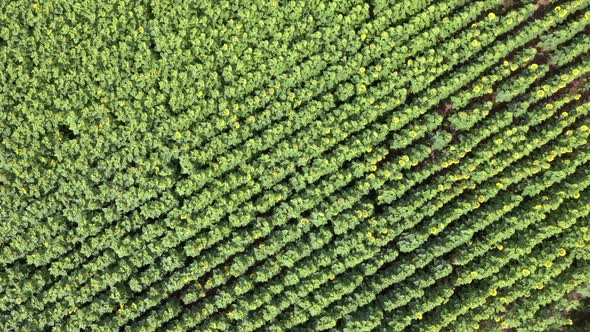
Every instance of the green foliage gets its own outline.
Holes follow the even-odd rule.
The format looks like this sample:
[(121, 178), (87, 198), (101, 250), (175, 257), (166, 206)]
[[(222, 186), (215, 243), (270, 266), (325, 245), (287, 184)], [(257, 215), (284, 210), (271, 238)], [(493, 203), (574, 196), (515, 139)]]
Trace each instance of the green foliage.
[(590, 277), (590, 93), (590, 1), (419, 0), (373, 1), (353, 0), (313, 1), (21, 1), (0, 1), (0, 323), (0, 330), (55, 330), (342, 331), (538, 331), (587, 329)]

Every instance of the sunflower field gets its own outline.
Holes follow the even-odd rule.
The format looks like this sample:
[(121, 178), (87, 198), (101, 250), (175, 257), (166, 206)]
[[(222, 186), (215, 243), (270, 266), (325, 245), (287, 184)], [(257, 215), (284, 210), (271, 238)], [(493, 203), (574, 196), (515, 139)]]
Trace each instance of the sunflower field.
[(99, 0), (0, 0), (0, 331), (453, 331), (589, 331), (590, 261), (590, 0)]

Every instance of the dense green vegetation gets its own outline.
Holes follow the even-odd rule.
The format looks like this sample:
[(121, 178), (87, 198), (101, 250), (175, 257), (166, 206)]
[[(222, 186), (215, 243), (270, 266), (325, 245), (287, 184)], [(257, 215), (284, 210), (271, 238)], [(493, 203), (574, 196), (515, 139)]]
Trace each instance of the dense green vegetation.
[(590, 267), (590, 0), (478, 0), (406, 0), (270, 1), (20, 0), (0, 2), (0, 331), (87, 330), (268, 331), (517, 331), (584, 330)]

